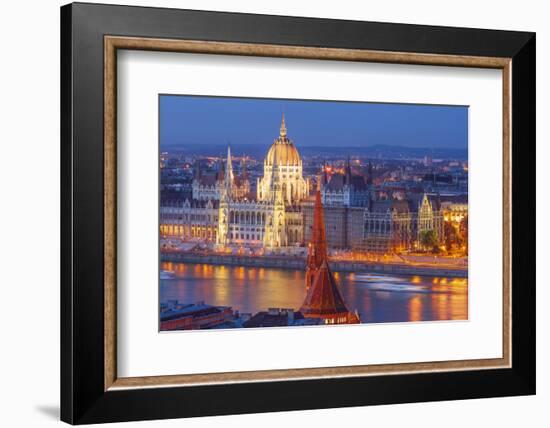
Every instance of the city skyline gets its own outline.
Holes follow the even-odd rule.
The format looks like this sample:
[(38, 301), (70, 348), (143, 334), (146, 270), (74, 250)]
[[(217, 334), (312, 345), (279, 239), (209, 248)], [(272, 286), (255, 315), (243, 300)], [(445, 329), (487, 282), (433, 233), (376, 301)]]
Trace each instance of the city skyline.
[[(450, 148), (437, 148), (421, 157), (410, 155), (414, 148), (402, 146), (392, 154), (382, 150), (365, 155), (365, 150), (345, 150), (340, 136), (330, 136), (330, 145), (315, 139), (315, 145), (299, 145), (295, 130), (311, 129), (308, 119), (319, 125), (319, 118), (336, 118), (362, 137), (366, 111), (366, 105), (355, 103), (343, 110), (342, 103), (298, 102), (292, 113), (272, 111), (281, 107), (278, 101), (263, 101), (254, 114), (268, 114), (271, 122), (265, 128), (271, 133), (245, 152), (234, 150), (235, 145), (226, 143), (223, 152), (212, 154), (213, 143), (160, 152), (159, 248), (160, 252), (160, 330), (255, 328), (433, 320), (463, 320), (468, 318), (468, 157), (457, 159)], [(196, 138), (192, 130), (201, 130), (207, 137), (227, 132), (227, 122), (247, 135), (264, 126), (249, 109), (260, 102), (233, 98), (185, 100), (186, 109), (201, 103), (203, 108), (192, 111), (202, 119), (197, 120), (178, 109), (172, 116), (161, 113), (161, 137), (170, 126), (185, 138)], [(382, 111), (382, 122), (377, 129), (383, 134), (410, 133), (407, 123), (416, 114), (436, 120), (422, 106), (368, 105), (370, 111)], [(327, 119), (329, 133), (338, 133), (339, 127)], [(457, 118), (455, 124), (467, 130), (467, 120)], [(224, 113), (223, 123), (210, 123)], [(300, 117), (304, 118), (305, 126), (300, 125)], [(393, 123), (398, 118), (403, 126)]]
[(294, 142), (301, 147), (332, 147), (336, 144), (348, 147), (391, 146), (414, 149), (419, 148), (458, 149), (468, 150), (468, 106), (447, 106), (330, 101), (271, 99), (168, 95), (161, 95), (159, 100), (160, 114), (160, 147), (165, 150), (183, 145), (217, 145), (228, 143), (243, 146), (269, 145), (272, 141), (272, 136), (277, 130), (276, 119), (284, 111)]

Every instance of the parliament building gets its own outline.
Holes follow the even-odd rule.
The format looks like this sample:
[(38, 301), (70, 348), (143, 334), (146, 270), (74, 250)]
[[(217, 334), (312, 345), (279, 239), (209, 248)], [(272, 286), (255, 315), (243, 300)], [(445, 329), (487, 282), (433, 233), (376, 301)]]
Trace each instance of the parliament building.
[[(244, 160), (238, 175), (234, 171), (230, 147), (224, 161), (220, 162), (217, 173), (202, 174), (198, 160), (195, 165), (191, 196), (184, 199), (161, 198), (160, 217), (160, 237), (180, 238), (184, 241), (194, 238), (208, 242), (217, 248), (234, 247), (260, 247), (271, 251), (303, 248), (312, 238), (314, 218), (315, 193), (308, 178), (304, 178), (302, 160), (299, 151), (287, 135), (285, 119), (283, 114), (279, 135), (271, 145), (263, 162), (263, 175), (257, 179), (254, 195)], [(372, 169), (369, 163), (367, 176), (353, 174), (349, 157), (342, 173), (329, 174), (324, 166), (317, 180), (324, 212), (327, 246), (333, 249), (348, 249), (368, 252), (385, 253), (416, 248), (423, 231), (433, 230), (440, 241), (443, 236), (443, 217), (438, 197), (422, 193), (409, 195), (403, 200), (377, 198), (372, 181)]]

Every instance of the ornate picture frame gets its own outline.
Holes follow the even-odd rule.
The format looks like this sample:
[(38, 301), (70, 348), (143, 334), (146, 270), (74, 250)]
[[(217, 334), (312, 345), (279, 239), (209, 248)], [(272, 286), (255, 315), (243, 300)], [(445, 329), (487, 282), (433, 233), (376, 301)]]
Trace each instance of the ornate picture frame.
[[(290, 410), (531, 394), (535, 394), (535, 195), (535, 35), (530, 33), (226, 13), (85, 4), (75, 3), (61, 8), (61, 169), (62, 213), (61, 354), (62, 420), (74, 424)], [(118, 50), (130, 50), (401, 64), (430, 65), (497, 69), (502, 71), (503, 237), (502, 263), (503, 267), (502, 302), (502, 358), (356, 366), (343, 366), (141, 377), (118, 377), (117, 370), (117, 55)]]

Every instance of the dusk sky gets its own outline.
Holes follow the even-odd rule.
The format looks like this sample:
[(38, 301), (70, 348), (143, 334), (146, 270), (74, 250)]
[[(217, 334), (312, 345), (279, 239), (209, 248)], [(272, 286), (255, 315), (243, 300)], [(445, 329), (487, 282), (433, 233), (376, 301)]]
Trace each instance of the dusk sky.
[(291, 100), (160, 95), (160, 130), (161, 146), (166, 147), (176, 144), (224, 144), (228, 143), (256, 145), (261, 144), (269, 145), (278, 136), (282, 112), (284, 111), (289, 138), (298, 146), (344, 146), (349, 147), (381, 145), (391, 145), (409, 147), (452, 148), (466, 149), (468, 132), (468, 108), (463, 106), (444, 106)]

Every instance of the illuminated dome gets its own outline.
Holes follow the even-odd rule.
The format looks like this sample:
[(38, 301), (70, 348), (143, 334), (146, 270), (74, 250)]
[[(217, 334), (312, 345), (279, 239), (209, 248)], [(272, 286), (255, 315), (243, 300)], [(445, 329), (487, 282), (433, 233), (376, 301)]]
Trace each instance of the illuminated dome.
[(276, 139), (270, 148), (265, 159), (265, 165), (274, 166), (272, 165), (291, 166), (297, 166), (301, 165), (301, 159), (298, 151), (292, 142), (292, 141), (287, 138), (287, 132), (285, 124), (284, 115), (283, 114), (279, 138)]

